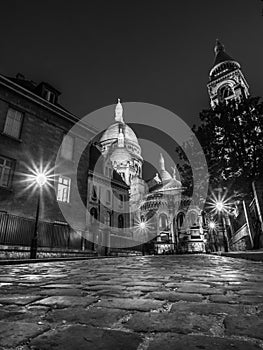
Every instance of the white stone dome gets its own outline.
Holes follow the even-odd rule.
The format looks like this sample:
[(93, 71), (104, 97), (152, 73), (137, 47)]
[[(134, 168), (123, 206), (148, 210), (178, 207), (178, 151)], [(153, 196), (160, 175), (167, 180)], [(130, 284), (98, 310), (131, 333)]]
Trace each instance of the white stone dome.
[(136, 135), (134, 132), (127, 124), (117, 122), (109, 126), (102, 136), (100, 140), (100, 142), (104, 142), (108, 140), (112, 140), (113, 143), (114, 139), (117, 139), (119, 134), (120, 126), (122, 127), (124, 136), (126, 142), (131, 142), (139, 146), (138, 140)]

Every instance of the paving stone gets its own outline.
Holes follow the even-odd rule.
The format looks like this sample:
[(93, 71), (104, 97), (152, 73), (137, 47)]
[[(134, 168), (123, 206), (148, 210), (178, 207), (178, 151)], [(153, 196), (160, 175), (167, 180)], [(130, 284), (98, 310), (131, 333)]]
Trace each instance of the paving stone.
[(163, 301), (152, 300), (135, 298), (134, 299), (124, 298), (114, 298), (112, 299), (103, 299), (96, 305), (99, 307), (114, 308), (128, 310), (148, 311), (160, 308), (166, 303)]
[(244, 312), (245, 312), (244, 307), (240, 305), (221, 304), (217, 303), (174, 303), (171, 308), (170, 312), (189, 313), (193, 313), (207, 315), (233, 314), (238, 314)]
[(194, 288), (210, 288), (210, 284), (197, 283), (187, 282), (188, 281), (181, 282), (177, 281), (179, 282), (170, 282), (165, 284), (166, 287), (171, 288), (182, 288), (184, 287), (188, 289), (189, 287), (191, 290), (192, 286)]
[(114, 291), (118, 290), (122, 290), (126, 288), (125, 287), (119, 286), (114, 286), (110, 285), (112, 286), (106, 285), (98, 285), (94, 286), (85, 286), (85, 290), (90, 291), (96, 291), (108, 289), (108, 290), (110, 289)]
[(68, 288), (66, 289), (59, 288), (55, 289), (46, 289), (39, 292), (39, 295), (58, 296), (81, 296), (86, 293), (83, 290), (79, 289), (74, 289)]
[(239, 298), (237, 296), (229, 295), (212, 295), (208, 298), (213, 302), (218, 303), (237, 303), (239, 302)]
[(242, 295), (248, 295), (259, 296), (263, 297), (263, 292), (261, 288), (260, 290), (259, 286), (257, 289), (242, 289), (237, 292), (237, 294)]
[(240, 303), (247, 304), (262, 304), (263, 302), (263, 295), (262, 297), (260, 296), (254, 296), (248, 295), (246, 296), (240, 296), (239, 301)]
[(259, 317), (258, 315), (246, 315), (242, 316), (238, 315), (240, 316), (227, 316), (224, 321), (224, 324), (226, 329), (226, 333), (229, 334), (248, 336), (249, 337), (263, 339), (263, 317)]
[(67, 284), (63, 283), (59, 284), (60, 283), (56, 284), (49, 284), (40, 286), (43, 288), (54, 289), (60, 288), (64, 289), (68, 288), (70, 289), (74, 288), (72, 289), (77, 289), (77, 288), (82, 286), (78, 284), (79, 285), (73, 284)]
[(28, 296), (13, 295), (13, 294), (9, 296), (0, 296), (0, 304), (11, 304), (22, 305), (26, 305), (35, 301), (41, 297), (39, 296)]
[(203, 332), (208, 332), (211, 328), (215, 322), (215, 318), (202, 315), (188, 314), (180, 313), (182, 314), (164, 312), (160, 313), (155, 313), (137, 313), (132, 316), (125, 325), (125, 327), (133, 330), (139, 332), (176, 332), (180, 333)]
[(131, 282), (127, 282), (123, 283), (123, 285), (133, 287), (141, 286), (152, 287), (159, 287), (163, 284), (161, 282), (147, 281), (129, 281)]
[(97, 308), (90, 307), (92, 308), (86, 309), (80, 308), (76, 308), (58, 309), (48, 313), (45, 318), (47, 321), (54, 322), (59, 322), (66, 321), (69, 323), (79, 323), (88, 325), (96, 327), (109, 327), (111, 326), (125, 315), (126, 315), (128, 311), (121, 310), (117, 309)]
[(12, 321), (22, 320), (26, 322), (30, 322), (30, 323), (39, 321), (45, 314), (48, 310), (49, 309), (45, 307), (43, 308), (34, 308), (16, 307), (12, 306), (14, 307), (4, 307), (0, 308), (0, 320), (4, 320), (9, 322)]
[(196, 287), (191, 285), (191, 286), (184, 285), (183, 287), (179, 287), (177, 290), (178, 292), (193, 293), (208, 295), (219, 294), (223, 294), (223, 290), (221, 289), (214, 288), (210, 287), (205, 288), (203, 287)]
[(234, 339), (228, 339), (216, 337), (212, 337), (197, 335), (183, 335), (171, 334), (160, 334), (155, 337), (150, 343), (148, 350), (186, 350), (201, 350), (199, 349), (208, 350), (258, 350), (262, 348), (259, 345), (253, 344), (247, 341), (243, 341)]
[(30, 342), (30, 346), (43, 350), (70, 350), (74, 349), (81, 350), (124, 350), (136, 350), (142, 341), (142, 337), (136, 334), (112, 330), (106, 330), (85, 326), (71, 326), (59, 331), (52, 331), (45, 334), (34, 339)]
[[(113, 281), (111, 280), (105, 281), (104, 279), (103, 281), (97, 280), (90, 280), (92, 281), (87, 281), (83, 282), (83, 286), (90, 286), (105, 285), (103, 286), (107, 285), (108, 287), (108, 285), (112, 286), (113, 285)], [(126, 278), (125, 280), (127, 280)], [(130, 280), (129, 278), (128, 280)]]
[(156, 291), (157, 288), (158, 290), (158, 288), (151, 286), (135, 286), (133, 287), (129, 287), (128, 286), (127, 291), (136, 291), (149, 292)]
[(97, 301), (97, 298), (93, 297), (84, 297), (64, 296), (51, 296), (46, 298), (39, 300), (34, 304), (39, 305), (44, 305), (59, 308), (79, 306), (85, 307)]
[(160, 300), (164, 300), (172, 302), (181, 301), (181, 300), (186, 301), (195, 302), (202, 301), (204, 297), (200, 294), (187, 293), (167, 292), (154, 292), (152, 293), (151, 293), (146, 297), (151, 298), (152, 298)]
[(34, 337), (44, 332), (50, 328), (46, 325), (41, 325), (32, 323), (20, 322), (6, 322), (0, 321), (0, 346), (5, 347), (14, 347), (25, 341), (29, 338)]

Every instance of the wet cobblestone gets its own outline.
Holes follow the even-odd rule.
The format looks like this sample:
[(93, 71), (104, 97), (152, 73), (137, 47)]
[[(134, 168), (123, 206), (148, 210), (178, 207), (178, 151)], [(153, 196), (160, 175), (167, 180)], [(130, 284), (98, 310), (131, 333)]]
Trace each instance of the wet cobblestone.
[(55, 349), (136, 349), (140, 350), (167, 349), (214, 349), (263, 349), (263, 263), (217, 256), (201, 255), (173, 256), (131, 257), (111, 259), (41, 263), (34, 264), (1, 266), (0, 279), (0, 349), (20, 350)]

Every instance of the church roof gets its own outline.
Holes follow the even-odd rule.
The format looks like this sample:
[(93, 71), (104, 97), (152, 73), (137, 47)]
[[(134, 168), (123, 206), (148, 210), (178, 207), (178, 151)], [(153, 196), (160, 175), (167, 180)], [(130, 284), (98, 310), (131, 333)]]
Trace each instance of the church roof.
[(125, 140), (127, 140), (136, 143), (134, 144), (138, 144), (138, 140), (136, 135), (132, 129), (126, 124), (118, 122), (116, 122), (108, 127), (106, 131), (104, 133), (100, 141), (100, 142), (108, 140), (118, 139), (118, 138), (120, 126), (121, 124), (124, 130), (124, 136)]
[(217, 38), (215, 47), (214, 49), (215, 53), (215, 57), (214, 61), (213, 66), (214, 67), (220, 63), (227, 61), (235, 61), (232, 57), (225, 52), (225, 49), (223, 44), (222, 44)]
[(122, 129), (124, 136), (125, 142), (130, 142), (134, 143), (139, 146), (138, 140), (136, 135), (132, 129), (132, 128), (125, 124), (123, 117), (123, 108), (121, 104), (120, 99), (118, 99), (118, 102), (115, 108), (115, 123), (111, 124), (106, 130), (102, 136), (100, 142), (102, 142), (110, 140), (118, 139), (120, 129)]

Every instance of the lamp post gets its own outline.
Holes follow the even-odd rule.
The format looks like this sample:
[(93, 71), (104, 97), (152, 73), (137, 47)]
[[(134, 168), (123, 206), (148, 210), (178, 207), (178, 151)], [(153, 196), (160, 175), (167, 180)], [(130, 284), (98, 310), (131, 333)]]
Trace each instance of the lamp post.
[(218, 247), (216, 238), (215, 233), (214, 233), (217, 227), (217, 225), (215, 221), (210, 220), (208, 224), (208, 226), (210, 230), (212, 233), (212, 235), (211, 235), (213, 238), (213, 244), (215, 251), (218, 251)]
[(220, 223), (221, 223), (223, 236), (224, 244), (224, 248), (227, 253), (229, 251), (228, 244), (228, 240), (227, 235), (225, 231), (224, 219), (222, 214), (225, 209), (224, 201), (220, 200), (215, 203), (216, 212), (217, 211)]
[(37, 197), (37, 205), (35, 222), (34, 229), (33, 237), (31, 243), (30, 255), (30, 259), (36, 259), (37, 254), (37, 250), (38, 230), (38, 226), (40, 207), (41, 195), (42, 191), (42, 187), (46, 184), (47, 180), (47, 178), (45, 174), (43, 173), (39, 173), (34, 176), (34, 180), (38, 188), (36, 189), (38, 190)]

